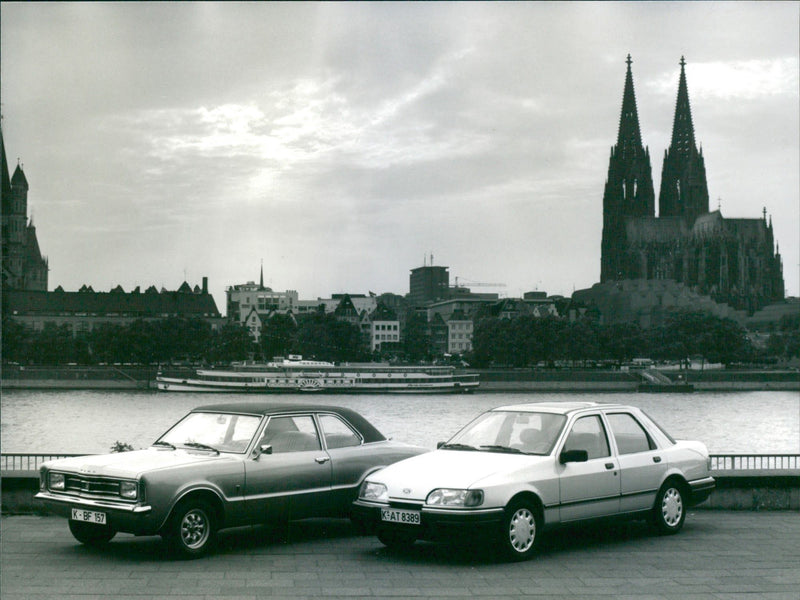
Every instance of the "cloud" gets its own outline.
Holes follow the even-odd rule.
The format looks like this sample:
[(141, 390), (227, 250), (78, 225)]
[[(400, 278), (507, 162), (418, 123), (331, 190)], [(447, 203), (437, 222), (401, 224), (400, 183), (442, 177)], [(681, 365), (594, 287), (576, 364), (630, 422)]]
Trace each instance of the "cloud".
[[(700, 101), (724, 100), (733, 102), (750, 101), (775, 96), (797, 97), (799, 64), (797, 57), (778, 57), (770, 59), (759, 59), (736, 61), (713, 61), (687, 64), (686, 69), (687, 82), (690, 86), (690, 98)], [(677, 75), (671, 71), (645, 84), (656, 94), (675, 94), (677, 90)]]

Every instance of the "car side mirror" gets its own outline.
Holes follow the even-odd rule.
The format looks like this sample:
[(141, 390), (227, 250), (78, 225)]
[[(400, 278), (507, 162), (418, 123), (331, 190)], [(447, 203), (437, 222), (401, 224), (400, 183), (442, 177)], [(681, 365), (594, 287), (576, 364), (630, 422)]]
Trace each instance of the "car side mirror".
[(436, 448), (439, 449), (447, 443), (444, 441), (440, 441), (436, 443)]
[(565, 464), (571, 462), (584, 462), (588, 461), (588, 451), (580, 449), (575, 449), (569, 450), (562, 451), (559, 457), (560, 464)]
[(257, 459), (263, 454), (273, 454), (273, 449), (272, 445), (268, 444), (263, 444), (258, 447), (255, 457)]

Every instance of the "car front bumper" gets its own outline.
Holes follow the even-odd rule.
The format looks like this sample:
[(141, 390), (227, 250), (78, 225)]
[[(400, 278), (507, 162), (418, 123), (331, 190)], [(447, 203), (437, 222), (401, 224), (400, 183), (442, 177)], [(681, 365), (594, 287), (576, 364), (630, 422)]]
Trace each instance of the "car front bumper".
[(42, 490), (33, 497), (40, 501), (54, 514), (70, 519), (73, 508), (106, 513), (106, 523), (116, 531), (138, 534), (155, 534), (162, 523), (157, 522), (152, 507), (146, 504), (128, 503), (104, 500), (84, 498), (76, 496), (64, 495)]
[(388, 504), (381, 504), (356, 500), (351, 507), (351, 519), (366, 533), (374, 533), (381, 529), (401, 530), (410, 534), (415, 533), (418, 539), (435, 540), (445, 540), (452, 539), (465, 535), (474, 535), (482, 532), (489, 533), (497, 530), (503, 518), (503, 508), (448, 509), (424, 507), (419, 507), (421, 521), (420, 525), (411, 525), (386, 522), (381, 520), (381, 509), (394, 508)]

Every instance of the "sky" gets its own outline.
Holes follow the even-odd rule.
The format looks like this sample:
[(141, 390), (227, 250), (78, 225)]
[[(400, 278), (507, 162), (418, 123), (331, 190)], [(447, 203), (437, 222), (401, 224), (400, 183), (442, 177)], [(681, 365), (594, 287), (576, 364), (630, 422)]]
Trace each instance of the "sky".
[(603, 189), (618, 128), (627, 58), (630, 53), (643, 143), (649, 147), (656, 195), (671, 133), (682, 55), (684, 59), (696, 139), (704, 153), (711, 207), (732, 218), (759, 218), (766, 207), (782, 255), (787, 295), (799, 295), (800, 245), (800, 3), (795, 2), (225, 3), (1, 3), (0, 8), (0, 91), (4, 142), (12, 172), (19, 159), (30, 186), (28, 204), (42, 252), (50, 259), (49, 289), (76, 290), (86, 283), (96, 291), (200, 284), (206, 276), (220, 312), (225, 313), (225, 287), (258, 280), (262, 264), (265, 284), (278, 291), (297, 290), (302, 300), (340, 293), (408, 293), (410, 270), (428, 264), (448, 266), (451, 282), (493, 284), (473, 288), (514, 298), (533, 290), (568, 296), (599, 281)]

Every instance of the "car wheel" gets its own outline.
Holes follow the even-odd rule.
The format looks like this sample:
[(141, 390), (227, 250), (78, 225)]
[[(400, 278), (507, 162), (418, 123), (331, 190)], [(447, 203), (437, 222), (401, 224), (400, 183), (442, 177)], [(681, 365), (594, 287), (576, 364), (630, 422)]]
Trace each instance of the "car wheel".
[(661, 488), (657, 495), (652, 514), (652, 518), (653, 524), (658, 532), (664, 534), (673, 534), (679, 532), (684, 523), (686, 515), (686, 509), (683, 489), (676, 481), (667, 481)]
[(416, 535), (408, 532), (392, 530), (390, 529), (378, 529), (377, 536), (380, 542), (389, 548), (394, 549), (402, 549), (411, 547), (416, 542)]
[(541, 521), (534, 502), (522, 500), (513, 502), (506, 508), (500, 534), (500, 542), (506, 556), (512, 560), (526, 560), (532, 557), (537, 548), (540, 535)]
[(196, 558), (207, 554), (212, 548), (216, 541), (216, 519), (215, 512), (209, 504), (200, 500), (181, 502), (174, 511), (165, 535), (165, 539), (173, 550), (183, 558)]
[(70, 533), (81, 543), (90, 546), (97, 546), (107, 543), (115, 536), (116, 532), (110, 526), (70, 520), (69, 525)]

